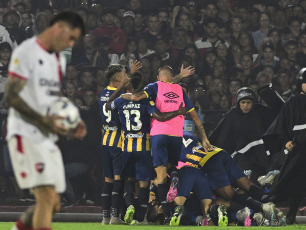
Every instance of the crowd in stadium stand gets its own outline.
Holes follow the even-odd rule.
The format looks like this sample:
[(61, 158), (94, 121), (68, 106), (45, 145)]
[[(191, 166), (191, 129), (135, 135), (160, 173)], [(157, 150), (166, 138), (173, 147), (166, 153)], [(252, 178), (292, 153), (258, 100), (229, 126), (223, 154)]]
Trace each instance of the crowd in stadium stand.
[[(12, 51), (25, 40), (42, 32), (48, 25), (48, 21), (54, 14), (65, 9), (72, 9), (79, 13), (86, 24), (86, 35), (71, 49), (64, 50), (67, 60), (66, 75), (63, 81), (62, 93), (78, 106), (88, 129), (88, 134), (82, 141), (62, 138), (60, 142), (65, 163), (67, 190), (63, 197), (67, 205), (82, 202), (89, 204), (99, 203), (101, 190), (103, 184), (100, 153), (101, 133), (101, 122), (97, 100), (100, 93), (108, 84), (104, 71), (111, 64), (124, 64), (129, 72), (132, 61), (139, 60), (142, 64), (141, 72), (146, 83), (156, 82), (157, 70), (164, 65), (170, 65), (178, 75), (182, 64), (186, 67), (192, 65), (195, 69), (195, 74), (182, 80), (181, 84), (198, 110), (208, 134), (214, 129), (221, 115), (236, 104), (236, 92), (243, 87), (250, 87), (256, 92), (260, 88), (272, 82), (272, 87), (286, 101), (295, 91), (295, 77), (302, 67), (306, 67), (306, 0), (111, 0), (0, 0), (0, 105), (2, 132), (1, 139), (0, 174), (0, 201), (14, 203), (32, 199), (28, 191), (20, 191), (15, 182), (5, 139), (7, 110), (3, 96), (7, 79), (7, 69)], [(259, 97), (259, 103), (266, 105)]]

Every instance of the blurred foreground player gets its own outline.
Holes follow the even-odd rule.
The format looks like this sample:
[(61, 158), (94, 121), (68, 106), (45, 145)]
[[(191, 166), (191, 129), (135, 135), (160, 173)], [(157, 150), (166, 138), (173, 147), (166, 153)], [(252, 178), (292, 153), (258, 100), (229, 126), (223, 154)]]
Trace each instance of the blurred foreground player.
[[(65, 192), (65, 179), (63, 163), (60, 150), (55, 143), (58, 138), (57, 134), (62, 135), (69, 135), (69, 131), (58, 125), (55, 120), (62, 118), (55, 116), (47, 116), (47, 110), (49, 105), (59, 98), (62, 76), (65, 66), (65, 60), (63, 56), (58, 53), (66, 48), (73, 46), (75, 42), (84, 32), (84, 24), (80, 16), (72, 12), (61, 12), (51, 20), (48, 28), (38, 36), (27, 40), (14, 50), (9, 68), (9, 78), (5, 94), (9, 110), (7, 139), (15, 175), (18, 183), (21, 189), (32, 189), (34, 193), (36, 201), (35, 205), (24, 212), (14, 228), (20, 230), (50, 230), (53, 213), (59, 211), (60, 207), (60, 199), (58, 194)], [(83, 138), (86, 134), (86, 126), (82, 120), (73, 134), (74, 138)]]

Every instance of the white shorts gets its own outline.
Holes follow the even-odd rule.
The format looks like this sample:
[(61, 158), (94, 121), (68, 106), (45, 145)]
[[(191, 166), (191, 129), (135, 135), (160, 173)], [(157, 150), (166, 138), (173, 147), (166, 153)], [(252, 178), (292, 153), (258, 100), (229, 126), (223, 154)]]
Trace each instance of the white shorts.
[(55, 143), (48, 139), (41, 142), (36, 142), (28, 138), (16, 135), (8, 140), (8, 145), (15, 176), (17, 180), (18, 184), (21, 189), (29, 189), (34, 188), (40, 186), (45, 186), (49, 185), (54, 186), (58, 193), (63, 193), (66, 188), (64, 168), (62, 157), (61, 153), (58, 147)]

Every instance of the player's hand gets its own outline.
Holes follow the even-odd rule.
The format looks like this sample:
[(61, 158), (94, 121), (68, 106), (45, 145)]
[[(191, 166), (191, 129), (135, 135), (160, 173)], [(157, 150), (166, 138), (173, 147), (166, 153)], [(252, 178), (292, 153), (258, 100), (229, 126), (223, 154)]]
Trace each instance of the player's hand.
[(206, 153), (207, 152), (209, 151), (212, 150), (212, 146), (209, 141), (210, 140), (206, 139), (202, 141), (202, 145)]
[(58, 120), (62, 119), (66, 119), (63, 117), (54, 115), (50, 116), (48, 115), (43, 117), (43, 126), (45, 127), (40, 127), (42, 131), (43, 130), (44, 130), (43, 133), (47, 133), (46, 132), (44, 129), (46, 129), (50, 132), (52, 132), (61, 135), (66, 136), (69, 134), (70, 130), (65, 128), (59, 124)]
[(196, 69), (191, 66), (189, 66), (185, 68), (184, 67), (183, 63), (180, 70), (180, 72), (179, 76), (183, 77), (181, 78), (187, 77), (194, 74), (195, 70)]
[(138, 70), (142, 68), (142, 65), (140, 61), (136, 60), (135, 61), (131, 61), (131, 74), (133, 74), (137, 72)]
[(83, 120), (81, 120), (75, 130), (73, 134), (73, 138), (80, 139), (84, 138), (86, 136), (87, 132), (86, 124), (85, 124)]
[(296, 145), (292, 142), (294, 141), (290, 141), (288, 142), (287, 142), (285, 146), (287, 150), (292, 151), (295, 146)]
[(183, 105), (183, 103), (181, 103), (179, 108), (178, 111), (179, 115), (182, 115), (186, 114), (186, 109)]

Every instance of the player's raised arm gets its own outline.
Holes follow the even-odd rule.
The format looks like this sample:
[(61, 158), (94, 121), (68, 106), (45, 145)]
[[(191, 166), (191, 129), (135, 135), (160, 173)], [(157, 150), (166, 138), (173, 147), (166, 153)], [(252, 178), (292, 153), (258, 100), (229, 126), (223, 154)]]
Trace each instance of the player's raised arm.
[(183, 105), (183, 103), (181, 103), (179, 109), (175, 111), (171, 112), (161, 112), (158, 110), (155, 111), (152, 115), (156, 120), (161, 121), (166, 121), (171, 119), (179, 115), (184, 115), (186, 113), (186, 109)]
[(63, 135), (67, 135), (69, 130), (64, 129), (56, 124), (55, 120), (61, 118), (57, 116), (43, 116), (38, 113), (31, 108), (19, 95), (25, 85), (27, 80), (11, 75), (9, 75), (8, 81), (6, 86), (5, 97), (7, 103), (9, 107), (13, 107), (20, 113), (24, 120), (33, 124), (36, 126), (46, 135), (50, 132), (52, 132)]
[(189, 66), (185, 68), (184, 69), (183, 63), (180, 70), (180, 74), (173, 78), (173, 83), (178, 83), (184, 78), (194, 74), (195, 70), (195, 68), (191, 66)]
[(191, 111), (190, 110), (189, 114), (195, 125), (197, 130), (197, 132), (201, 141), (202, 141), (202, 145), (206, 152), (211, 149), (211, 145), (208, 139), (203, 125), (195, 109)]
[(109, 110), (110, 110), (110, 103), (116, 99), (120, 94), (124, 88), (127, 88), (129, 84), (131, 79), (129, 78), (127, 78), (123, 80), (116, 90), (109, 98), (106, 104), (105, 105), (106, 109)]

